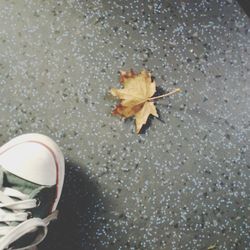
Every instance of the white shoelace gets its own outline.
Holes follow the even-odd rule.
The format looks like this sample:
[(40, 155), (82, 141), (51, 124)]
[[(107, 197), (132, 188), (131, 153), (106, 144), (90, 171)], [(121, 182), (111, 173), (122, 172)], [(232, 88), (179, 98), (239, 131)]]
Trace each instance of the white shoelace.
[[(11, 249), (13, 248), (8, 248), (10, 244), (14, 242), (26, 234), (34, 231), (38, 228), (42, 228), (41, 232), (35, 240), (35, 242), (32, 242), (29, 246), (25, 246), (25, 248), (18, 248), (18, 250), (30, 248), (35, 246), (39, 244), (45, 237), (47, 233), (47, 227), (50, 221), (57, 218), (57, 211), (55, 211), (47, 217), (43, 219), (39, 218), (30, 218), (31, 216), (30, 212), (28, 212), (25, 210), (34, 208), (38, 206), (36, 199), (32, 199), (27, 195), (17, 190), (10, 188), (0, 188), (0, 223), (5, 224), (2, 226), (0, 226), (0, 250), (7, 249)], [(16, 226), (13, 226), (13, 222), (16, 222)]]

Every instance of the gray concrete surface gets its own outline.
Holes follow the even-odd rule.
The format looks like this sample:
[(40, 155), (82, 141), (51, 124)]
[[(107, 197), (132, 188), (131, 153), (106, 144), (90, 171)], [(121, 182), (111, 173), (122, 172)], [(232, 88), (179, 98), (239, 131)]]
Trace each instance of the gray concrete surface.
[[(0, 0), (0, 93), (1, 107), (0, 120), (1, 144), (17, 135), (28, 132), (39, 132), (49, 135), (57, 141), (65, 154), (67, 167), (64, 191), (60, 205), (60, 219), (51, 226), (49, 235), (39, 249), (171, 249), (200, 250), (216, 244), (216, 249), (235, 250), (250, 249), (250, 191), (250, 154), (249, 150), (250, 128), (250, 24), (249, 19), (234, 0), (190, 1), (97, 0), (91, 1), (46, 1), (38, 0), (10, 1)], [(181, 94), (157, 102), (160, 119), (152, 119), (141, 135), (135, 135), (133, 120), (123, 121), (109, 114), (116, 103), (106, 95), (111, 86), (119, 87), (117, 71), (131, 68), (138, 71), (144, 68), (149, 69), (155, 77), (159, 92), (179, 87), (183, 90)]]

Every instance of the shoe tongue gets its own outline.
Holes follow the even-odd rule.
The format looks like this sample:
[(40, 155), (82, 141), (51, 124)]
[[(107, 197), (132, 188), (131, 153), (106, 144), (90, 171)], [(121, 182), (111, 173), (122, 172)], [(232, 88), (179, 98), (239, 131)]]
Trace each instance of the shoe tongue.
[[(0, 187), (9, 187), (17, 190), (23, 193), (28, 195), (31, 199), (33, 198), (38, 200), (41, 202), (41, 206), (39, 206), (30, 210), (33, 216), (33, 217), (37, 217), (44, 218), (49, 214), (56, 192), (56, 186), (49, 187), (40, 185), (23, 179), (3, 169), (3, 168), (0, 164)], [(39, 229), (36, 231), (28, 234), (24, 236), (18, 240), (14, 243), (14, 249), (18, 248), (22, 248), (24, 246), (30, 245), (40, 233)], [(9, 224), (14, 227), (20, 223), (14, 221)], [(0, 226), (6, 226), (5, 224), (0, 222)]]
[[(38, 195), (39, 193), (44, 187), (34, 183), (30, 182), (19, 177), (14, 175), (11, 173), (7, 171), (0, 165), (0, 187), (9, 187), (9, 188), (17, 190), (24, 194), (28, 195), (31, 199)], [(18, 222), (12, 222), (9, 224), (13, 225), (13, 226), (18, 224)]]
[(6, 171), (3, 171), (2, 167), (0, 170), (0, 186), (9, 187), (17, 190), (21, 192), (30, 196), (31, 198), (34, 197), (34, 192), (37, 193), (43, 187), (39, 185), (28, 181), (21, 178), (13, 174)]
[(27, 195), (32, 199), (36, 199), (39, 203), (43, 203), (39, 206), (35, 208), (30, 210), (32, 213), (33, 217), (36, 217), (45, 218), (49, 213), (56, 195), (56, 187), (55, 185), (50, 187), (48, 186), (42, 186), (38, 184), (25, 180), (8, 172), (9, 171), (3, 171), (0, 167), (0, 184), (5, 187), (9, 187), (17, 190)]

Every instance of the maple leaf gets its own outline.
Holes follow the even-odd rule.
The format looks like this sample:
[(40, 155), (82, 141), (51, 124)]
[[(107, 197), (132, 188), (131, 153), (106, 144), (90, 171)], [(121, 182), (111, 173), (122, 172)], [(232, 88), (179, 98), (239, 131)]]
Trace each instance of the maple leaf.
[(215, 250), (217, 248), (217, 244), (216, 243), (212, 245), (211, 245), (206, 249), (208, 250)]
[(155, 106), (153, 100), (168, 96), (180, 91), (180, 89), (176, 89), (169, 93), (160, 96), (152, 97), (156, 91), (156, 85), (154, 79), (153, 81), (151, 75), (148, 71), (144, 70), (137, 74), (132, 70), (127, 72), (123, 71), (120, 72), (120, 81), (124, 88), (120, 89), (112, 88), (110, 92), (112, 95), (118, 97), (121, 101), (112, 112), (112, 114), (121, 116), (127, 118), (135, 116), (136, 132), (139, 133), (142, 127), (147, 121), (149, 116), (152, 115), (158, 117), (158, 114)]

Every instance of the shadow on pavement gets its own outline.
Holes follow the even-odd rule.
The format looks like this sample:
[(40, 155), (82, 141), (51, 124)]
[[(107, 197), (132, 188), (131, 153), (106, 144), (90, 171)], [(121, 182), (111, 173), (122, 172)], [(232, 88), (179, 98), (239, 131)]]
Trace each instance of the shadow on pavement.
[(238, 1), (240, 5), (249, 17), (250, 17), (250, 1), (248, 0), (238, 0)]
[(97, 184), (90, 180), (87, 175), (83, 172), (82, 167), (76, 164), (70, 162), (66, 164), (65, 171), (65, 180), (62, 195), (58, 207), (59, 213), (59, 217), (57, 221), (51, 223), (48, 234), (46, 238), (39, 247), (39, 250), (58, 250), (66, 250), (72, 249), (76, 250), (81, 249), (94, 249), (98, 243), (96, 241), (96, 229), (100, 226), (97, 222), (96, 218), (104, 213), (105, 213), (103, 199), (100, 194)]

